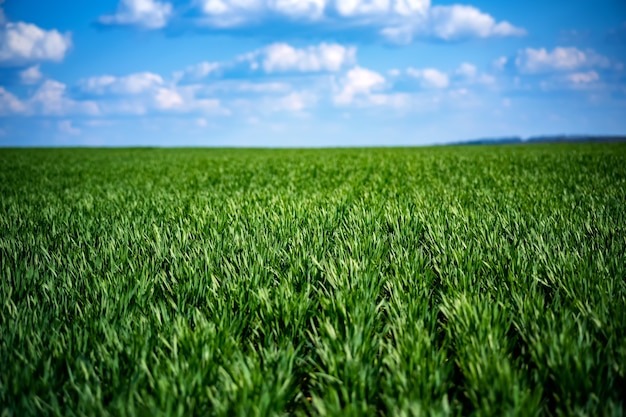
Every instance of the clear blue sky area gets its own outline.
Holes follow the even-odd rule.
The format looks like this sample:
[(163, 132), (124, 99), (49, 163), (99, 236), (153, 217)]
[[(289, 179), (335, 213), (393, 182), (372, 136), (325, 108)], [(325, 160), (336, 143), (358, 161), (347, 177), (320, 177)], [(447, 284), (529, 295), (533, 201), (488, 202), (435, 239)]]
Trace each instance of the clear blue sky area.
[(490, 137), (564, 134), (626, 135), (626, 4), (623, 0), (477, 1), (466, 3), (431, 0), (81, 0), (0, 0), (0, 146), (315, 146), (418, 145)]

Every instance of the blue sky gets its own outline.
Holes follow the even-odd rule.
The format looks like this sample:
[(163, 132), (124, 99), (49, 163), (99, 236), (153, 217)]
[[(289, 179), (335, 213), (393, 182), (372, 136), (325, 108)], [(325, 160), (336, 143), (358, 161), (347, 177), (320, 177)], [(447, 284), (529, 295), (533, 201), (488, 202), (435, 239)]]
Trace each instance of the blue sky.
[(485, 137), (569, 134), (626, 135), (626, 3), (622, 0), (479, 1), (395, 0), (85, 0), (0, 0), (0, 146), (316, 146), (419, 145)]

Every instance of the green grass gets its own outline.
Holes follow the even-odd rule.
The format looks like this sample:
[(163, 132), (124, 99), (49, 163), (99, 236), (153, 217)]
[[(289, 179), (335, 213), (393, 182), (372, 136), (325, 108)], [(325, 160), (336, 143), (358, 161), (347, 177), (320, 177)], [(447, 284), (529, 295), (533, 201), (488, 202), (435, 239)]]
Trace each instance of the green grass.
[(624, 415), (626, 392), (626, 145), (620, 144), (399, 149), (305, 150), (80, 149), (50, 150), (0, 150), (0, 415), (5, 416), (50, 415), (179, 416), (332, 415), (445, 416)]

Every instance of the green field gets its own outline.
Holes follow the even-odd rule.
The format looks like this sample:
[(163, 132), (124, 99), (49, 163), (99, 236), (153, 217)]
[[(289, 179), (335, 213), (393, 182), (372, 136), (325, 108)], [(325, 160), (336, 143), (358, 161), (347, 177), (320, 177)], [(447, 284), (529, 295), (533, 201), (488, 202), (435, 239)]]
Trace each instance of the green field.
[(296, 150), (140, 149), (0, 149), (0, 416), (54, 415), (128, 416), (380, 415), (395, 416), (502, 415), (624, 415), (626, 392), (626, 143), (396, 149)]

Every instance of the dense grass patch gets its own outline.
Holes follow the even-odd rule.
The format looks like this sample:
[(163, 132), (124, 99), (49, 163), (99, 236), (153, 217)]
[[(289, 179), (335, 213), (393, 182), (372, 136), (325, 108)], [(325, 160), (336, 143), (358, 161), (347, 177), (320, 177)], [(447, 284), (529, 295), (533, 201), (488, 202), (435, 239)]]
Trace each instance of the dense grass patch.
[(47, 415), (385, 415), (394, 416), (445, 415), (623, 415), (626, 395), (626, 148), (625, 144), (344, 150), (0, 150), (0, 413), (4, 416)]

